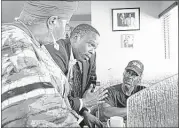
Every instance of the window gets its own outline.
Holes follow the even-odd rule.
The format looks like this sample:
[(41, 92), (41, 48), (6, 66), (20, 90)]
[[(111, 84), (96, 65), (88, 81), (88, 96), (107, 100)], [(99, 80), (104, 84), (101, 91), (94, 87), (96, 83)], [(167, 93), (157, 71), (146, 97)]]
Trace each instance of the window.
[(162, 15), (162, 16), (159, 15), (160, 19), (161, 18), (163, 30), (164, 43), (164, 47), (165, 59), (178, 59), (178, 6), (176, 1), (174, 4), (173, 4), (168, 8), (167, 9), (169, 10), (165, 10)]

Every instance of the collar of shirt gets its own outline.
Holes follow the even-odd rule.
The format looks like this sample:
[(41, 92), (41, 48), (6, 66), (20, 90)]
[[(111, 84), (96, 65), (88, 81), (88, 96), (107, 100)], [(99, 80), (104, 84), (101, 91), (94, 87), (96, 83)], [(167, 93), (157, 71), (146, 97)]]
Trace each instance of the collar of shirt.
[[(72, 77), (73, 79), (73, 67), (76, 63), (77, 61), (74, 57), (72, 50), (72, 49), (71, 47), (71, 51), (69, 65), (68, 70), (67, 77), (69, 84), (72, 84), (73, 82)], [(81, 71), (82, 68), (82, 63), (80, 62), (78, 62), (81, 72), (82, 70)], [(80, 67), (80, 65), (81, 65), (81, 66)]]
[(81, 73), (82, 71), (82, 62), (78, 61), (74, 58), (74, 55), (71, 47), (70, 61), (70, 64), (74, 65), (75, 63), (76, 65), (76, 61), (77, 62), (80, 68)]
[(69, 63), (74, 65), (74, 63), (75, 65), (77, 61), (74, 57), (73, 52), (71, 47), (70, 60), (70, 62)]

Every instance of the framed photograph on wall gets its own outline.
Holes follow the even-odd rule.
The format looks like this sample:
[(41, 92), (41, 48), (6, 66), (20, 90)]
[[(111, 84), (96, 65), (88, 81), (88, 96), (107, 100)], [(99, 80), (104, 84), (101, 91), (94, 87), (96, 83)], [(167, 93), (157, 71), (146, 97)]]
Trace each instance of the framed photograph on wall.
[(132, 34), (122, 34), (121, 37), (121, 48), (134, 48), (134, 35)]
[(140, 8), (119, 8), (115, 9), (112, 9), (112, 31), (127, 31), (140, 30)]
[(65, 28), (65, 36), (66, 40), (68, 38), (70, 38), (70, 34), (74, 28), (75, 27), (73, 27), (68, 24), (67, 24)]

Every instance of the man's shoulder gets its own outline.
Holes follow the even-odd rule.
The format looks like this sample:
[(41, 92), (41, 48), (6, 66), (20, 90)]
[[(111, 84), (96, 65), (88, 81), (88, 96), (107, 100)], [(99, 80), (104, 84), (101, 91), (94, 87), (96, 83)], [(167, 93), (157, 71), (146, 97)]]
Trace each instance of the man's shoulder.
[(6, 47), (7, 46), (14, 47), (12, 46), (16, 47), (21, 45), (23, 46), (30, 45), (30, 43), (27, 43), (31, 41), (30, 38), (24, 31), (17, 27), (12, 24), (3, 24), (2, 27), (2, 47)]
[(136, 91), (137, 92), (146, 88), (145, 86), (139, 85), (138, 84)]
[[(15, 25), (17, 24), (10, 23), (6, 23), (2, 24), (2, 28), (1, 26), (2, 30), (1, 28), (2, 34), (4, 33), (8, 34), (6, 33), (12, 34), (13, 33), (14, 34), (19, 33), (23, 34), (22, 33), (24, 34), (25, 33), (22, 29), (17, 26)], [(16, 35), (20, 37), (21, 36), (23, 35)]]
[(15, 36), (19, 36), (19, 37), (23, 35), (17, 35), (20, 33), (22, 34), (23, 32), (21, 29), (12, 24), (3, 24), (1, 28), (2, 28), (1, 31), (2, 31), (2, 35), (6, 36), (6, 37), (10, 35), (14, 37)]
[(64, 47), (71, 46), (70, 39), (58, 39), (60, 40), (56, 41), (58, 44)]
[(121, 85), (123, 84), (115, 84), (117, 85), (113, 85), (107, 88), (109, 91), (113, 91), (113, 92), (121, 90)]
[(71, 43), (69, 39), (61, 39), (56, 42), (59, 44), (60, 48), (64, 48), (66, 52), (70, 55), (71, 49), (70, 51), (71, 47)]

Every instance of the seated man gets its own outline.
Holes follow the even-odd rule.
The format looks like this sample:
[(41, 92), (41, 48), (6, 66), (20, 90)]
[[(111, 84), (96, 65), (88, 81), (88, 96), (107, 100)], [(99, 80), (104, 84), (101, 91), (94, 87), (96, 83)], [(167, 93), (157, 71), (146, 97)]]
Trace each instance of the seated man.
[(144, 68), (143, 64), (140, 61), (136, 60), (132, 60), (134, 61), (130, 61), (125, 69), (124, 73), (123, 74), (123, 83), (109, 87), (108, 89), (107, 87), (108, 92), (108, 96), (102, 106), (102, 108), (99, 116), (104, 118), (100, 120), (102, 121), (106, 121), (109, 118), (113, 116), (118, 116), (126, 118), (127, 114), (127, 110), (126, 106), (127, 102), (127, 98), (139, 91), (145, 88), (144, 86), (140, 86), (142, 75)]

